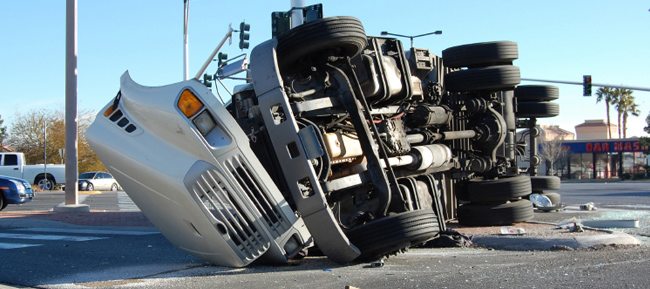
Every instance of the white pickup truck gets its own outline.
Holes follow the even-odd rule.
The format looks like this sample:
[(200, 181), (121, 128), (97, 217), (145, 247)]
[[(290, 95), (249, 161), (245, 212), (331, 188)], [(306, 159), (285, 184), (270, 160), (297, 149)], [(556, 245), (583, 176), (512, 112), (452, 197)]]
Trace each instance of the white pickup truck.
[(0, 175), (3, 175), (22, 178), (38, 186), (44, 190), (51, 190), (58, 184), (65, 184), (65, 166), (58, 164), (45, 164), (28, 165), (26, 164), (24, 154), (19, 152), (2, 152), (0, 155)]

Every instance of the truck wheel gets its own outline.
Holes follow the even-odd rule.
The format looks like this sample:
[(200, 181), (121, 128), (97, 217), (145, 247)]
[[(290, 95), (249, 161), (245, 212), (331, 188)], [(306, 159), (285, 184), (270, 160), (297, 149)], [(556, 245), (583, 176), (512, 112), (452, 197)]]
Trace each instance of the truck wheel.
[(446, 74), (444, 81), (446, 89), (453, 92), (465, 92), (485, 90), (489, 90), (493, 91), (513, 89), (516, 85), (520, 83), (520, 71), (517, 66), (503, 65), (501, 66), (492, 66), (480, 68), (470, 68), (470, 69), (454, 71)]
[(554, 117), (559, 115), (560, 111), (559, 104), (551, 102), (517, 102), (517, 111), (516, 116), (519, 118), (541, 118)]
[(1, 211), (7, 207), (8, 203), (5, 201), (4, 196), (5, 195), (0, 194), (0, 211)]
[(346, 234), (352, 243), (360, 249), (361, 255), (355, 260), (362, 261), (375, 260), (403, 249), (426, 241), (435, 237), (439, 230), (436, 216), (431, 208), (420, 210), (410, 211), (387, 216), (383, 218), (375, 220), (348, 231)]
[(559, 177), (553, 176), (531, 176), (532, 192), (541, 192), (547, 190), (560, 190), (561, 181)]
[(35, 180), (35, 184), (42, 190), (50, 190), (54, 189), (55, 183), (55, 181), (50, 177), (46, 177), (40, 176)]
[(486, 42), (462, 45), (448, 48), (442, 51), (442, 56), (444, 65), (450, 68), (473, 67), (496, 65), (512, 64), (512, 61), (518, 58), (518, 50), (517, 43), (510, 41), (500, 41), (496, 42)]
[(278, 59), (278, 64), (281, 70), (289, 70), (300, 68), (300, 65), (293, 67), (300, 59), (307, 57), (324, 59), (331, 55), (347, 57), (353, 57), (360, 53), (367, 45), (367, 37), (362, 24), (357, 18), (344, 16), (325, 18), (306, 23), (297, 27), (278, 37), (277, 51)]
[(501, 204), (475, 204), (471, 203), (463, 205), (458, 208), (458, 216), (459, 224), (465, 226), (486, 226), (509, 225), (516, 222), (521, 222), (531, 220), (534, 216), (532, 203), (529, 200), (523, 199), (515, 201)]
[(467, 192), (466, 196), (467, 200), (473, 203), (480, 202), (504, 202), (526, 196), (532, 193), (530, 177), (522, 175), (509, 177), (492, 180), (469, 180), (467, 187)]
[(514, 94), (518, 102), (529, 102), (550, 101), (555, 100), (559, 98), (559, 91), (558, 87), (553, 86), (541, 85), (520, 85), (515, 88)]

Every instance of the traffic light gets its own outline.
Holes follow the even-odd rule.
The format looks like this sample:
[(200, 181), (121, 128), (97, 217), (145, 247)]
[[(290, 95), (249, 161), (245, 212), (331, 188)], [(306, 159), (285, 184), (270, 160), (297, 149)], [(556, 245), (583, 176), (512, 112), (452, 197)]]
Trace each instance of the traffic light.
[(583, 96), (591, 96), (592, 94), (592, 80), (591, 75), (583, 75)]
[(218, 66), (220, 67), (223, 65), (221, 64), (226, 64), (226, 60), (228, 59), (228, 54), (220, 52), (219, 51), (217, 58), (218, 62)]
[(239, 48), (241, 49), (245, 49), (249, 48), (249, 41), (248, 41), (250, 37), (249, 30), (250, 32), (250, 24), (246, 24), (245, 22), (241, 22), (240, 24), (239, 35), (240, 40), (239, 43)]

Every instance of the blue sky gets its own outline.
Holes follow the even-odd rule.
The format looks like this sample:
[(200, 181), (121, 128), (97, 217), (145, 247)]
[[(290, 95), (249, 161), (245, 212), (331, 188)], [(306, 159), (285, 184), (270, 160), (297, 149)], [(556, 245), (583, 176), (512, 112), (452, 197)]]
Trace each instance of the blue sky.
[[(560, 0), (534, 1), (390, 1), (373, 1), (323, 1), (325, 16), (349, 15), (358, 17), (364, 24), (367, 34), (378, 35), (384, 30), (401, 34), (414, 35), (442, 29), (444, 34), (415, 39), (415, 46), (429, 49), (438, 56), (444, 48), (467, 43), (500, 40), (518, 41), (520, 58), (514, 63), (521, 68), (522, 77), (570, 81), (581, 81), (583, 73), (592, 75), (594, 83), (619, 84), (650, 88), (650, 1)], [(136, 82), (151, 86), (164, 85), (182, 80), (182, 0), (79, 0), (78, 106), (80, 111), (97, 111), (114, 96), (118, 89), (120, 75), (128, 69)], [(65, 98), (65, 0), (0, 0), (0, 84), (0, 114), (9, 127), (16, 114), (34, 109), (63, 110)], [(251, 24), (251, 47), (271, 37), (270, 12), (289, 10), (289, 1), (255, 1), (191, 0), (190, 19), (190, 75), (194, 74), (224, 34), (229, 23), (236, 27), (243, 20)], [(560, 85), (561, 116), (540, 121), (544, 124), (557, 124), (569, 130), (586, 119), (605, 119), (605, 109), (602, 103), (596, 104), (595, 97), (582, 97), (582, 86)], [(645, 118), (650, 111), (650, 92), (634, 91), (642, 116), (629, 119), (628, 136), (644, 136)], [(224, 50), (232, 56), (240, 53), (236, 39)], [(319, 2), (306, 0), (307, 5)]]

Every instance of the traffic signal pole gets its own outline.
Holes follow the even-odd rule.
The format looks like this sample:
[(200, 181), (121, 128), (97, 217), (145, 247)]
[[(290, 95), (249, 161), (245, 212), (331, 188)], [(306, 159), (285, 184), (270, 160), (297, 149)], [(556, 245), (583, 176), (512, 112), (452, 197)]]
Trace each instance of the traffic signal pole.
[(223, 46), (227, 40), (231, 38), (234, 30), (229, 25), (229, 27), (225, 35), (215, 48), (199, 70), (194, 77), (194, 79), (200, 79), (200, 78), (206, 70), (207, 68), (213, 60), (219, 51)]
[[(650, 91), (650, 88), (646, 87), (631, 86), (623, 85), (618, 85), (598, 83), (591, 83), (592, 86), (599, 87), (606, 87), (626, 89), (642, 91)], [(548, 80), (528, 78), (521, 78), (522, 81), (540, 82), (560, 84), (581, 85), (585, 84), (582, 82), (567, 81), (555, 80)]]

